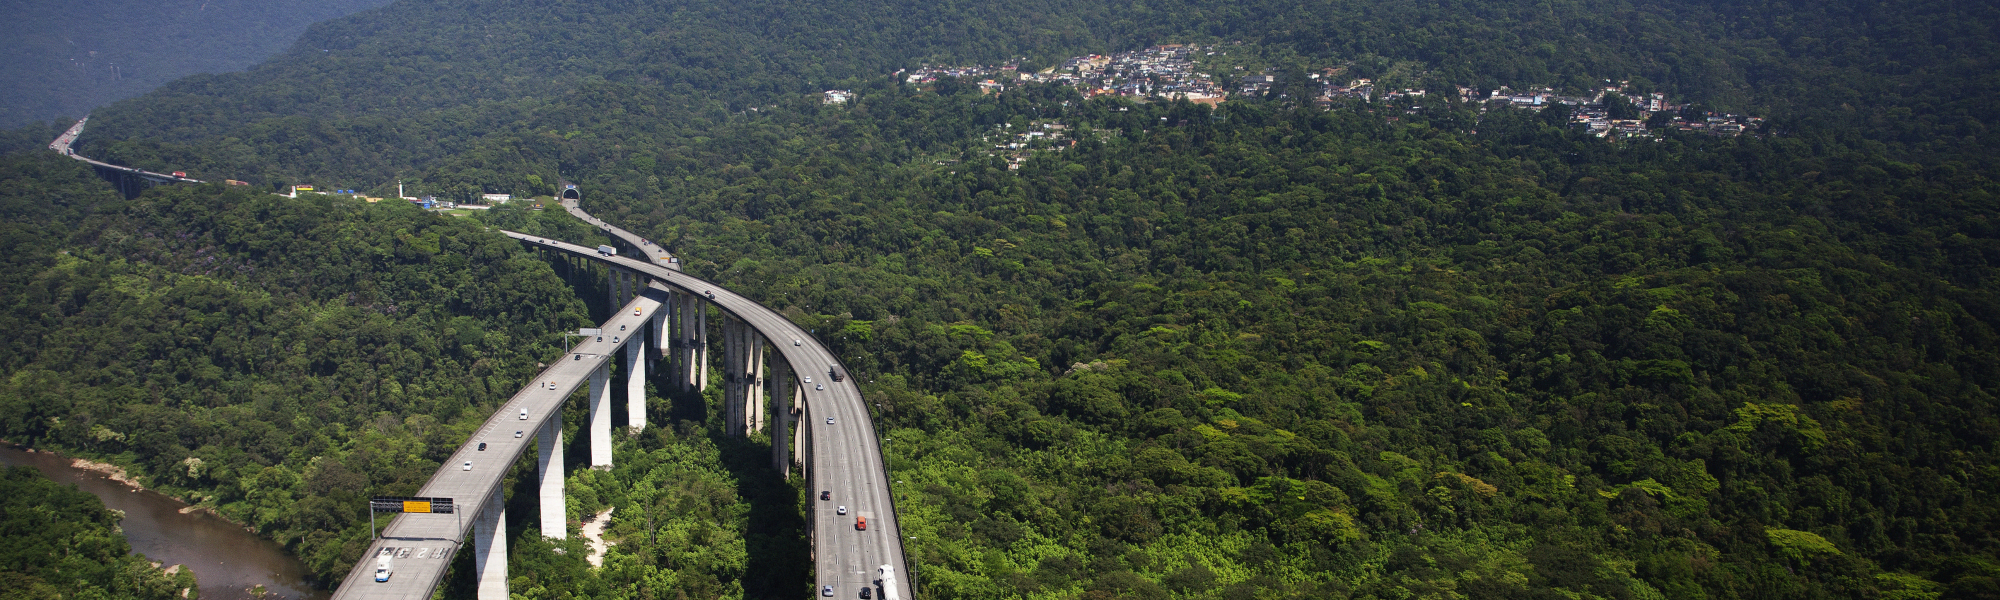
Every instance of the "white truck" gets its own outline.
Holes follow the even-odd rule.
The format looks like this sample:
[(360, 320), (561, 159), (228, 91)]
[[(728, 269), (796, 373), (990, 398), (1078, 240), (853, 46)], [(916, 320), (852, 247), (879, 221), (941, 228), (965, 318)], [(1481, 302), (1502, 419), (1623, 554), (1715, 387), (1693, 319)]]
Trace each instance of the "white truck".
[(884, 564), (878, 568), (879, 583), (882, 589), (881, 600), (900, 600), (899, 589), (895, 577), (893, 566)]
[(375, 577), (375, 582), (385, 582), (389, 580), (391, 573), (391, 557), (385, 554), (378, 557), (377, 569)]
[(608, 245), (597, 245), (597, 250), (601, 255), (614, 256), (617, 254), (617, 249)]

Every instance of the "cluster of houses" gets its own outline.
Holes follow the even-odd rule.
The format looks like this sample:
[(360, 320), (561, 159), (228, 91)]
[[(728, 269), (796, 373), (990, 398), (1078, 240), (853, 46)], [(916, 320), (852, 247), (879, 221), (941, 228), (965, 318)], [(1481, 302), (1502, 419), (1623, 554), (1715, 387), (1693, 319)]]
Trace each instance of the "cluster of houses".
[(1070, 138), (1067, 125), (1053, 120), (1031, 121), (1022, 131), (1014, 131), (1011, 123), (1003, 123), (996, 134), (987, 136), (986, 140), (993, 143), (992, 153), (1006, 154), (1009, 170), (1018, 170), (1034, 150), (1049, 150), (1060, 151), (1076, 144), (1075, 140)]
[[(930, 66), (897, 72), (907, 83), (921, 85), (947, 77), (976, 82), (983, 92), (997, 93), (1014, 83), (1050, 83), (1073, 86), (1086, 97), (1113, 96), (1145, 98), (1181, 99), (1214, 105), (1232, 95), (1249, 96), (1267, 94), (1281, 82), (1273, 72), (1243, 74), (1227, 89), (1213, 74), (1197, 71), (1196, 57), (1217, 55), (1215, 46), (1170, 44), (1107, 55), (1094, 54), (1070, 58), (1060, 65), (1035, 72), (1020, 70), (1020, 60), (999, 66)], [(1763, 118), (1726, 113), (1692, 114), (1660, 93), (1635, 93), (1628, 81), (1608, 84), (1588, 95), (1562, 95), (1550, 88), (1478, 90), (1461, 86), (1456, 89), (1458, 101), (1478, 106), (1481, 112), (1501, 105), (1536, 111), (1560, 104), (1571, 108), (1573, 124), (1601, 137), (1640, 137), (1662, 128), (1732, 137), (1759, 128)], [(1343, 100), (1406, 104), (1410, 113), (1422, 109), (1414, 104), (1430, 95), (1423, 89), (1385, 87), (1368, 78), (1342, 79), (1345, 68), (1335, 67), (1308, 74), (1318, 107), (1330, 109)], [(1012, 132), (1018, 139), (1002, 143), (998, 150), (1021, 151), (1031, 134), (1045, 134), (1049, 131)], [(845, 90), (828, 90), (822, 101), (828, 104), (846, 103), (855, 96)], [(1613, 94), (1627, 101), (1613, 106)]]
[[(1730, 113), (1704, 112), (1698, 115), (1688, 115), (1685, 105), (1672, 103), (1663, 92), (1637, 93), (1626, 80), (1614, 85), (1607, 85), (1588, 96), (1564, 96), (1547, 87), (1518, 91), (1505, 87), (1481, 94), (1472, 88), (1458, 87), (1458, 93), (1464, 101), (1482, 104), (1482, 111), (1493, 106), (1503, 105), (1539, 110), (1559, 104), (1573, 108), (1571, 122), (1600, 137), (1619, 136), (1643, 137), (1651, 135), (1651, 129), (1663, 128), (1731, 137), (1753, 130), (1763, 123), (1763, 118)], [(1614, 94), (1630, 106), (1623, 115), (1616, 114), (1611, 102)]]
[(1227, 95), (1226, 90), (1209, 74), (1197, 71), (1193, 58), (1199, 53), (1214, 54), (1213, 47), (1176, 44), (1167, 44), (1134, 51), (1105, 55), (1090, 55), (1071, 58), (1059, 67), (1038, 73), (1021, 74), (1022, 81), (1058, 83), (1075, 87), (1086, 97), (1109, 96), (1183, 98), (1192, 102), (1212, 104), (1221, 102)]
[(1215, 53), (1212, 47), (1177, 44), (1168, 44), (1139, 50), (1106, 55), (1094, 54), (1070, 58), (1061, 65), (1036, 72), (1021, 70), (1019, 60), (998, 66), (928, 66), (896, 73), (907, 83), (921, 85), (946, 77), (975, 82), (985, 93), (996, 93), (1015, 83), (1054, 83), (1076, 87), (1086, 97), (1111, 96), (1182, 98), (1195, 102), (1212, 104), (1221, 102), (1227, 95), (1226, 90), (1210, 75), (1196, 70), (1193, 58), (1199, 52)]

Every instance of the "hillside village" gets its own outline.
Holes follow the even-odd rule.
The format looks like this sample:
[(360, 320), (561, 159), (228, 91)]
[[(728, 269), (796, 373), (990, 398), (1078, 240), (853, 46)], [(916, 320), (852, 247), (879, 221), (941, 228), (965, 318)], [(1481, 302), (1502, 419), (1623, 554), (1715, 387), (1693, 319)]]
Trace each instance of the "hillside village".
[[(1116, 96), (1142, 101), (1180, 99), (1213, 106), (1227, 99), (1263, 96), (1278, 88), (1280, 74), (1270, 71), (1237, 75), (1244, 67), (1234, 66), (1225, 78), (1202, 70), (1202, 59), (1228, 53), (1226, 49), (1211, 45), (1166, 44), (1128, 52), (1073, 57), (1051, 67), (1035, 71), (1024, 71), (1019, 60), (996, 66), (927, 66), (895, 73), (907, 84), (926, 85), (947, 77), (977, 85), (985, 93), (998, 93), (1014, 85), (1049, 83), (1074, 87), (1085, 97)], [(1541, 111), (1559, 105), (1570, 111), (1571, 123), (1600, 137), (1648, 137), (1660, 130), (1698, 132), (1718, 136), (1735, 136), (1760, 129), (1763, 118), (1729, 113), (1696, 112), (1658, 92), (1641, 92), (1628, 81), (1607, 82), (1587, 95), (1563, 95), (1550, 88), (1480, 90), (1461, 86), (1449, 92), (1455, 101), (1476, 106), (1480, 112), (1502, 107)], [(1344, 68), (1335, 67), (1308, 74), (1308, 89), (1315, 90), (1314, 104), (1329, 110), (1348, 102), (1385, 103), (1404, 106), (1409, 113), (1421, 110), (1423, 99), (1438, 97), (1425, 89), (1387, 88), (1368, 78), (1343, 79)], [(1030, 134), (1049, 134), (1055, 131), (1009, 132), (1015, 138), (998, 149), (1019, 151), (1031, 144)], [(855, 95), (847, 90), (828, 90), (824, 100), (828, 104), (849, 102)]]

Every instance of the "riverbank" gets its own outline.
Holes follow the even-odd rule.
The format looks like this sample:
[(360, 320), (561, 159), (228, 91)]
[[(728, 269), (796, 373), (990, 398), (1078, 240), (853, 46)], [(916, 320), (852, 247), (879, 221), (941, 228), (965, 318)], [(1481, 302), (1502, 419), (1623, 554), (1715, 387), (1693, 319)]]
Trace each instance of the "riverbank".
[(331, 594), (308, 583), (306, 567), (276, 543), (257, 536), (238, 523), (225, 519), (206, 507), (184, 503), (181, 499), (143, 487), (123, 469), (111, 464), (65, 456), (57, 452), (31, 449), (0, 441), (0, 464), (32, 467), (57, 483), (70, 484), (99, 498), (107, 508), (123, 515), (120, 524), (132, 552), (161, 565), (178, 565), (193, 575), (203, 600), (248, 600), (257, 599), (322, 600)]
[[(108, 463), (97, 462), (82, 458), (70, 458), (70, 463), (73, 467), (102, 474), (109, 480), (120, 483), (139, 490), (148, 489), (139, 482), (130, 478), (124, 468)], [(34, 453), (39, 452), (33, 449), (23, 448), (25, 452)], [(49, 451), (40, 451), (60, 457), (60, 454)]]

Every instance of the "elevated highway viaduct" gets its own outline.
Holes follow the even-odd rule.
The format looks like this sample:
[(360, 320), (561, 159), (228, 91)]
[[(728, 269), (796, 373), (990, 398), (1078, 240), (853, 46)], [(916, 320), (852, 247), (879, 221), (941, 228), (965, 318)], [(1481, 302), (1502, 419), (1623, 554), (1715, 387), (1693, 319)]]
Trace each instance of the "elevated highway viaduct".
[[(770, 429), (774, 466), (783, 471), (798, 463), (813, 493), (807, 513), (815, 566), (815, 590), (830, 585), (836, 598), (856, 598), (862, 588), (876, 588), (876, 568), (887, 564), (896, 570), (894, 597), (914, 598), (880, 441), (854, 376), (834, 381), (831, 372), (849, 373), (833, 353), (808, 332), (767, 307), (712, 282), (680, 272), (669, 253), (632, 234), (595, 219), (566, 202), (564, 206), (639, 251), (639, 256), (606, 255), (593, 248), (513, 231), (504, 234), (575, 263), (606, 268), (615, 312), (601, 327), (602, 337), (587, 337), (504, 404), (418, 492), (421, 497), (453, 497), (463, 508), (456, 515), (403, 514), (393, 518), (334, 595), (338, 599), (414, 599), (431, 597), (462, 541), (471, 536), (481, 600), (508, 598), (502, 481), (512, 463), (526, 456), (529, 442), (536, 444), (542, 536), (564, 538), (561, 403), (576, 390), (588, 385), (590, 466), (610, 466), (610, 362), (623, 359), (626, 374), (664, 368), (673, 385), (699, 390), (709, 385), (708, 322), (713, 311), (722, 334), (723, 419), (729, 436)], [(628, 377), (629, 427), (645, 427), (643, 377)], [(392, 555), (393, 573), (388, 582), (374, 582), (377, 556)], [(847, 506), (849, 515), (837, 515), (835, 506)], [(866, 530), (857, 528), (857, 518), (867, 518)]]

